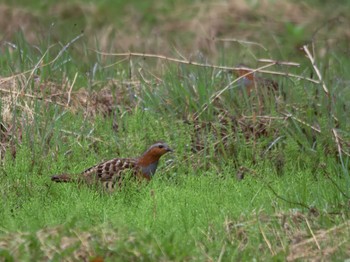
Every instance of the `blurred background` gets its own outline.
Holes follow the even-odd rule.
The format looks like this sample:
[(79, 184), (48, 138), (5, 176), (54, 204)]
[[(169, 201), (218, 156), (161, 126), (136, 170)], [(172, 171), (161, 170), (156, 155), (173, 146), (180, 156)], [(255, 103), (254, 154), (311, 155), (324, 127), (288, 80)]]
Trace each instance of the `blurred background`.
[[(350, 1), (296, 0), (153, 0), (81, 0), (59, 1), (1, 0), (0, 8), (0, 261), (60, 261), (64, 255), (72, 261), (111, 261), (298, 261), (302, 258), (313, 261), (349, 261), (350, 121)], [(138, 155), (149, 145), (161, 138), (175, 149), (175, 154), (164, 156), (152, 182), (146, 186), (130, 185), (112, 195), (104, 195), (79, 185), (52, 185), (50, 179), (52, 174), (77, 173), (104, 160)], [(243, 68), (232, 68), (243, 64), (251, 68), (269, 65), (265, 70), (239, 76)]]
[[(22, 34), (26, 41), (34, 45), (39, 45), (49, 40), (53, 42), (60, 41), (64, 43), (71, 40), (84, 31), (84, 45), (104, 51), (120, 52), (135, 51), (168, 55), (178, 52), (187, 57), (201, 51), (207, 57), (216, 58), (224, 55), (241, 54), (242, 61), (230, 61), (230, 63), (249, 62), (257, 56), (272, 56), (276, 59), (290, 59), (303, 54), (297, 51), (300, 46), (307, 43), (312, 43), (319, 46), (317, 49), (318, 55), (325, 55), (328, 49), (337, 50), (345, 55), (349, 55), (350, 21), (350, 1), (329, 1), (316, 0), (302, 1), (265, 0), (261, 1), (251, 0), (224, 0), (216, 1), (204, 0), (200, 1), (192, 0), (157, 0), (139, 1), (135, 0), (71, 1), (56, 1), (52, 0), (40, 1), (21, 1), (3, 0), (0, 6), (0, 40), (5, 41), (12, 41), (16, 35)], [(76, 52), (83, 52), (83, 47), (75, 45)], [(239, 41), (252, 41), (262, 45), (245, 43)]]

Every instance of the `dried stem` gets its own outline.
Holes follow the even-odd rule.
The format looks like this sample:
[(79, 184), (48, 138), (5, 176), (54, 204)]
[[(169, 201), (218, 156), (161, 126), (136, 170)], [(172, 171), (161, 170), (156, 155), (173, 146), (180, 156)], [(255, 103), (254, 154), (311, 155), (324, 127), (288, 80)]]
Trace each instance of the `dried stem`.
[(336, 142), (339, 155), (340, 159), (342, 159), (342, 152), (341, 143), (340, 145), (338, 134), (335, 128), (333, 128), (332, 130), (333, 136), (334, 134), (335, 142)]
[(324, 82), (321, 74), (315, 63), (315, 61), (313, 57), (308, 49), (309, 48), (305, 45), (304, 44), (303, 48), (313, 67), (318, 77), (320, 82), (322, 85), (323, 89), (327, 96), (329, 96), (329, 91)]
[(270, 251), (273, 256), (277, 254), (275, 252), (272, 248), (272, 246), (270, 242), (267, 238), (261, 226), (259, 224), (259, 228), (264, 240), (266, 243)]
[(307, 218), (305, 216), (305, 220), (309, 230), (316, 244), (318, 249), (321, 250), (321, 248), (313, 231)]
[[(240, 67), (235, 67), (221, 66), (209, 64), (205, 64), (193, 61), (186, 59), (180, 59), (169, 57), (162, 55), (143, 53), (130, 52), (126, 53), (112, 53), (102, 52), (95, 49), (90, 49), (93, 51), (101, 55), (110, 56), (134, 57), (149, 58), (154, 58), (177, 63), (209, 68), (230, 71), (237, 71), (243, 69)], [(278, 75), (282, 76), (295, 78), (299, 80), (303, 80), (317, 84), (320, 84), (320, 82), (316, 80), (302, 76), (288, 73), (284, 72), (261, 70), (265, 68), (264, 66), (257, 69), (251, 69), (252, 71), (267, 74), (274, 75)], [(299, 63), (289, 62), (285, 62), (275, 61), (271, 60), (273, 65), (278, 64), (286, 65), (291, 66), (299, 66)]]

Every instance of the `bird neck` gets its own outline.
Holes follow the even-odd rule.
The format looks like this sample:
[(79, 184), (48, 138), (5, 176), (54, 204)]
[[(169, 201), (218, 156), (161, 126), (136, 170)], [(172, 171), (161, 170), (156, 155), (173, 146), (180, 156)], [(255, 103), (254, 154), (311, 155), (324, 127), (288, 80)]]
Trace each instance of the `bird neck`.
[(245, 75), (244, 78), (250, 80), (250, 81), (254, 81), (255, 79), (255, 74), (252, 72), (248, 70), (241, 69), (240, 71), (239, 69), (238, 75), (241, 76)]
[(157, 168), (158, 162), (160, 157), (152, 154), (152, 153), (147, 151), (138, 159), (137, 164), (141, 169), (142, 174), (147, 176), (150, 177), (154, 174)]
[(151, 177), (155, 174), (157, 168), (158, 162), (157, 160), (156, 162), (154, 162), (146, 166), (141, 166), (141, 171), (143, 175), (145, 175), (150, 178)]

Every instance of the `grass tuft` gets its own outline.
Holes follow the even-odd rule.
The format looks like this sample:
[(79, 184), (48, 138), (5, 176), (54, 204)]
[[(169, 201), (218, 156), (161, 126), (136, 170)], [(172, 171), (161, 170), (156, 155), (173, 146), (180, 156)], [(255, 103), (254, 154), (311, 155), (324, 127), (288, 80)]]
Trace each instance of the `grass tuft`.
[[(0, 8), (10, 25), (15, 11), (30, 25), (52, 25), (36, 36), (30, 28), (15, 33), (9, 30), (9, 39), (2, 41), (0, 61), (0, 162), (0, 261), (31, 261), (64, 260), (70, 261), (189, 260), (331, 260), (349, 257), (349, 158), (350, 154), (349, 133), (349, 62), (344, 54), (348, 52), (345, 23), (349, 18), (345, 15), (319, 25), (319, 17), (329, 17), (330, 2), (323, 9), (317, 1), (312, 1), (312, 8), (306, 4), (276, 2), (277, 10), (264, 2), (257, 5), (243, 1), (218, 5), (179, 2), (175, 5), (170, 2), (137, 4), (120, 2), (78, 3), (34, 6), (23, 3), (21, 11), (12, 2)], [(117, 157), (136, 157), (157, 140), (164, 140), (176, 151), (162, 158), (154, 178), (148, 183), (127, 182), (114, 193), (107, 193), (95, 187), (73, 184), (53, 184), (49, 177), (62, 173), (77, 174), (102, 161)], [(241, 35), (244, 39), (233, 39), (231, 35)], [(34, 15), (29, 12), (30, 8), (37, 10)], [(115, 30), (115, 18), (120, 26)]]

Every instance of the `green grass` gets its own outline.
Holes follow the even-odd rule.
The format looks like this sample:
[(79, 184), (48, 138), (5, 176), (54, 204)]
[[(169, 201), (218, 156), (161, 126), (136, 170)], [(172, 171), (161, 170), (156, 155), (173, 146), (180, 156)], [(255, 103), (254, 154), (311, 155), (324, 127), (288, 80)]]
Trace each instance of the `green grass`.
[[(255, 95), (249, 96), (237, 83), (231, 84), (235, 77), (227, 71), (136, 57), (124, 61), (96, 54), (91, 48), (101, 49), (97, 33), (93, 48), (90, 34), (71, 41), (80, 34), (79, 30), (63, 33), (73, 21), (102, 29), (110, 22), (122, 24), (126, 10), (134, 9), (142, 15), (136, 23), (142, 24), (141, 36), (146, 36), (153, 27), (163, 23), (168, 15), (176, 24), (173, 8), (185, 22), (201, 3), (180, 6), (172, 1), (152, 5), (152, 1), (131, 7), (125, 1), (104, 1), (95, 6), (94, 16), (75, 17), (63, 12), (58, 30), (48, 31), (39, 36), (37, 45), (29, 43), (21, 31), (11, 40), (12, 46), (4, 43), (0, 58), (1, 77), (0, 123), (1, 160), (0, 173), (0, 261), (35, 261), (88, 260), (100, 257), (107, 261), (185, 261), (224, 261), (317, 259), (342, 260), (349, 256), (349, 144), (349, 74), (350, 62), (344, 54), (348, 51), (343, 44), (327, 46), (315, 40), (315, 59), (331, 94), (327, 96), (321, 86), (297, 78), (263, 75), (274, 79), (286, 96), (276, 104), (271, 94), (265, 93), (261, 101)], [(70, 184), (52, 184), (51, 175), (62, 173), (78, 173), (101, 161), (117, 157), (137, 156), (156, 140), (165, 140), (176, 151), (163, 157), (153, 180), (149, 183), (129, 182), (112, 194), (82, 185)], [(301, 63), (300, 68), (275, 65), (274, 70), (316, 79), (314, 69), (304, 54), (294, 52), (294, 47), (312, 35), (311, 27), (284, 22), (287, 34), (273, 33), (275, 45), (269, 46), (271, 39), (267, 36), (260, 41), (270, 48), (266, 51), (247, 45), (227, 46), (218, 42), (215, 55), (197, 51), (190, 59), (229, 66), (244, 62), (267, 57), (290, 59)], [(193, 43), (193, 38), (169, 31), (169, 42)], [(255, 20), (247, 14), (241, 26), (253, 32)], [(34, 8), (40, 14), (49, 7), (33, 2), (24, 8)], [(174, 48), (170, 56), (176, 54), (192, 47)], [(264, 20), (253, 10), (257, 22)], [(211, 99), (227, 86), (225, 93)], [(244, 174), (244, 180), (237, 179), (238, 174)], [(42, 16), (42, 22), (53, 18)], [(228, 29), (233, 21), (226, 21)], [(159, 48), (160, 55), (167, 49)], [(256, 37), (264, 34), (256, 31)]]
[[(272, 253), (265, 247), (257, 255), (254, 251), (257, 245), (265, 245), (260, 231), (264, 230), (271, 242), (273, 252), (286, 254), (287, 250), (280, 245), (288, 245), (288, 233), (283, 227), (281, 220), (277, 215), (285, 215), (288, 219), (295, 212), (307, 213), (303, 207), (285, 202), (275, 196), (265, 184), (270, 183), (276, 192), (291, 201), (303, 203), (317, 208), (321, 215), (309, 218), (317, 230), (345, 221), (341, 214), (330, 216), (327, 212), (339, 211), (339, 206), (344, 205), (347, 200), (339, 194), (338, 190), (320, 175), (314, 177), (309, 170), (302, 166), (288, 169), (282, 177), (277, 177), (269, 165), (260, 168), (261, 177), (248, 177), (241, 182), (236, 180), (235, 171), (227, 163), (221, 172), (211, 168), (201, 175), (198, 170), (187, 170), (187, 175), (177, 170), (184, 170), (181, 161), (175, 161), (173, 165), (167, 168), (162, 165), (155, 179), (149, 184), (144, 184), (140, 187), (132, 184), (113, 194), (108, 194), (84, 187), (67, 184), (51, 184), (46, 170), (40, 176), (36, 171), (30, 172), (26, 163), (28, 151), (24, 147), (18, 154), (15, 163), (8, 161), (4, 167), (8, 176), (2, 178), (2, 210), (1, 219), (3, 232), (30, 232), (31, 242), (38, 241), (35, 233), (45, 228), (57, 228), (57, 234), (79, 236), (80, 232), (88, 232), (93, 235), (91, 251), (95, 255), (106, 255), (112, 259), (116, 254), (122, 260), (127, 258), (160, 259), (182, 260), (188, 258), (202, 260), (207, 256), (217, 259), (221, 248), (225, 245), (224, 260), (270, 258)], [(31, 250), (29, 258), (44, 259), (48, 246), (42, 242), (42, 251)], [(103, 239), (103, 231), (111, 233), (114, 238), (109, 240)], [(57, 252), (56, 254), (71, 255), (75, 249)], [(100, 245), (99, 241), (111, 241), (108, 248)], [(79, 162), (79, 158), (72, 155), (71, 164)], [(246, 241), (244, 250), (238, 252), (238, 246)], [(16, 254), (16, 259), (26, 259), (27, 255)], [(239, 229), (244, 231), (244, 239), (239, 239)], [(54, 237), (53, 245), (60, 245), (58, 237)], [(305, 220), (301, 219), (299, 227), (306, 227)], [(55, 165), (64, 165), (62, 157)], [(341, 186), (343, 179), (334, 179)], [(278, 230), (280, 239), (273, 230)], [(82, 243), (78, 243), (76, 248), (81, 248)]]
[[(79, 172), (98, 161), (119, 155), (138, 155), (146, 138), (139, 137), (138, 126), (143, 120), (153, 124), (157, 121), (148, 113), (137, 113), (123, 118), (120, 134), (110, 130), (111, 119), (100, 119), (94, 123), (95, 130), (106, 143), (91, 150), (91, 141), (83, 136), (77, 142), (75, 137), (67, 137), (65, 143), (58, 142), (63, 138), (59, 130), (50, 143), (60, 147), (56, 153), (52, 144), (47, 156), (40, 156), (43, 150), (34, 145), (34, 153), (26, 141), (19, 148), (15, 159), (8, 155), (2, 168), (1, 187), (1, 229), (4, 241), (10, 245), (19, 245), (19, 249), (6, 253), (9, 257), (14, 256), (15, 260), (45, 259), (48, 255), (57, 259), (62, 256), (74, 256), (74, 251), (87, 249), (87, 256), (102, 256), (112, 260), (119, 259), (173, 260), (218, 258), (223, 248), (222, 260), (264, 259), (286, 255), (291, 238), (282, 221), (284, 215), (292, 224), (293, 230), (307, 231), (306, 219), (310, 220), (315, 230), (325, 229), (333, 225), (344, 222), (346, 214), (343, 208), (349, 200), (324, 176), (325, 171), (337, 175), (334, 160), (325, 160), (326, 170), (313, 170), (313, 158), (297, 157), (300, 152), (299, 148), (290, 146), (285, 149), (291, 154), (287, 158), (283, 176), (278, 176), (271, 162), (263, 160), (255, 165), (249, 164), (258, 174), (248, 175), (241, 182), (236, 179), (236, 169), (232, 160), (217, 161), (205, 170), (190, 165), (199, 161), (201, 157), (188, 151), (188, 130), (179, 124), (175, 124), (177, 132), (173, 134), (174, 125), (164, 124), (149, 129), (144, 132), (166, 138), (177, 152), (164, 158), (155, 178), (148, 184), (129, 184), (111, 195), (87, 187), (71, 184), (51, 184), (50, 174), (64, 171)], [(58, 128), (64, 128), (71, 123), (72, 116), (68, 113), (61, 118)], [(335, 176), (333, 181), (346, 193), (347, 187), (344, 178)], [(62, 236), (71, 237), (73, 242), (67, 241), (68, 248), (62, 248)], [(320, 215), (315, 216), (302, 205), (315, 208)], [(269, 239), (272, 252), (268, 249), (261, 232)], [(298, 211), (301, 215), (300, 221), (293, 221), (293, 217)], [(83, 125), (83, 120), (75, 115), (76, 125)], [(166, 159), (173, 159), (172, 165), (165, 165)], [(118, 135), (123, 136), (122, 143), (118, 143)], [(274, 192), (283, 197), (287, 202), (275, 196)], [(257, 246), (262, 247), (258, 255), (255, 250)], [(88, 240), (82, 239), (85, 234), (89, 234)], [(23, 236), (15, 232), (29, 232)], [(36, 159), (30, 160), (36, 150)], [(63, 156), (69, 148), (71, 154)], [(46, 230), (55, 232), (49, 235)], [(49, 250), (56, 245), (55, 251)], [(111, 234), (107, 239), (104, 234)], [(38, 239), (43, 234), (43, 240)]]

